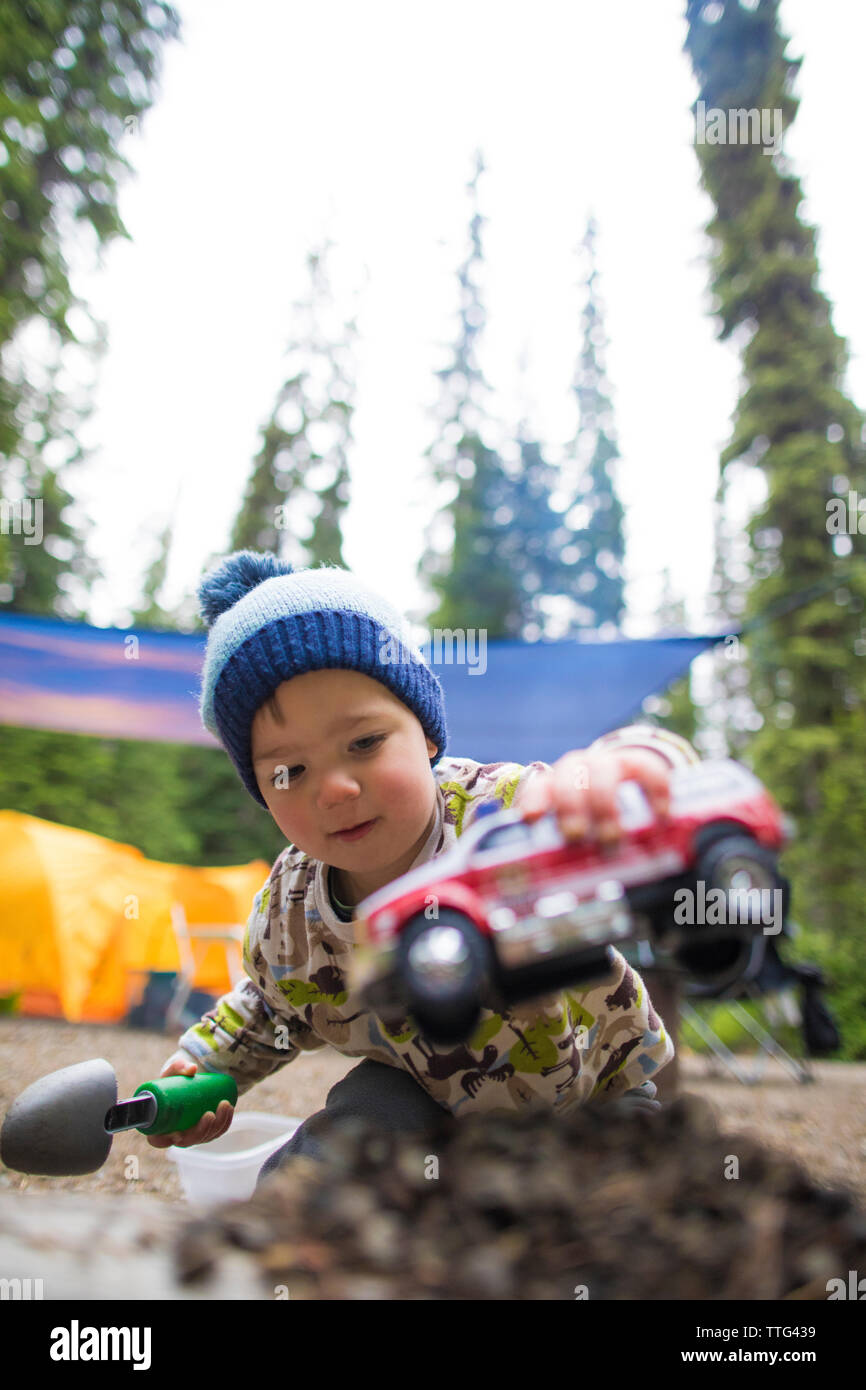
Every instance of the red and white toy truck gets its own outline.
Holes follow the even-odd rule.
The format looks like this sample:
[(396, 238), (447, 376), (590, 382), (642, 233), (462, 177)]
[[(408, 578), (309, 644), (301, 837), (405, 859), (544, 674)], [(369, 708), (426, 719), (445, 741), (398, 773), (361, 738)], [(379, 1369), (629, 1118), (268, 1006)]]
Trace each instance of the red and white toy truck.
[(432, 1042), (450, 1043), (470, 1037), (483, 1007), (501, 1008), (607, 974), (613, 945), (645, 937), (674, 952), (684, 967), (699, 965), (701, 954), (728, 944), (737, 958), (753, 939), (787, 918), (789, 886), (778, 870), (777, 855), (788, 839), (789, 825), (776, 804), (752, 772), (730, 759), (680, 768), (671, 775), (670, 816), (657, 820), (637, 782), (625, 782), (617, 790), (622, 838), (613, 848), (592, 840), (566, 841), (552, 812), (526, 823), (517, 809), (480, 815), (448, 853), (415, 869), (364, 899), (355, 911), (357, 944), (349, 970), (349, 986), (366, 1006), (387, 1020), (409, 1015)]

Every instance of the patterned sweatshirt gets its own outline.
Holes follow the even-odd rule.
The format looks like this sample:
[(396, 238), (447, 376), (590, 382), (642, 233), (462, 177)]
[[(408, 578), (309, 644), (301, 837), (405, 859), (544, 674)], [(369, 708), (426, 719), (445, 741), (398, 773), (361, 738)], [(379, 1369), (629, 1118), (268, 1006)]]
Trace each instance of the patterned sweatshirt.
[[(194, 1060), (200, 1069), (228, 1073), (235, 1079), (240, 1095), (302, 1054), (330, 1045), (345, 1055), (406, 1069), (437, 1103), (454, 1115), (511, 1110), (542, 1103), (560, 1111), (571, 1105), (614, 1099), (629, 1091), (654, 1097), (653, 1074), (672, 1059), (675, 1049), (637, 971), (614, 949), (611, 974), (582, 989), (568, 988), (499, 1013), (484, 1009), (472, 1037), (458, 1045), (434, 1046), (406, 1020), (389, 1027), (347, 991), (346, 968), (355, 937), (353, 916), (341, 912), (330, 894), (328, 866), (290, 845), (279, 855), (255, 900), (245, 933), (243, 956), (246, 977), (182, 1036), (172, 1059)], [(544, 762), (480, 764), (469, 759), (444, 756), (431, 772), (437, 784), (436, 822), (411, 869), (446, 852), (474, 821), (481, 805), (509, 808), (529, 779), (550, 766)], [(690, 744), (665, 730), (633, 725), (600, 738), (592, 748), (643, 747), (658, 750), (674, 768), (699, 759)]]

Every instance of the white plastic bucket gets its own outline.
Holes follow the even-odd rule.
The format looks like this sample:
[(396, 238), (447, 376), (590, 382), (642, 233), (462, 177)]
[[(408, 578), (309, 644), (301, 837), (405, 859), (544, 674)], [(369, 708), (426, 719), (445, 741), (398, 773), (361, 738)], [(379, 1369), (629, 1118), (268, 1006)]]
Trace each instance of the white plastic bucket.
[(289, 1140), (304, 1120), (296, 1117), (286, 1117), (263, 1112), (246, 1111), (235, 1114), (229, 1131), (207, 1144), (185, 1147), (171, 1146), (165, 1151), (168, 1159), (176, 1164), (185, 1196), (192, 1205), (201, 1206), (233, 1200), (244, 1201), (253, 1195), (261, 1167), (271, 1154)]

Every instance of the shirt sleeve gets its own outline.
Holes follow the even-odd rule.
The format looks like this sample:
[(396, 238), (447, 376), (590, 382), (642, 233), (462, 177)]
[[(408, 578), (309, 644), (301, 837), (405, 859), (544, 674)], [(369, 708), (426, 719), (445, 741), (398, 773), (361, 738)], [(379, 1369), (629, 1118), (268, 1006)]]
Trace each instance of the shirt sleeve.
[(663, 727), (635, 724), (611, 732), (602, 736), (591, 745), (593, 750), (615, 749), (619, 748), (648, 749), (659, 753), (673, 769), (699, 763), (699, 754), (685, 738)]
[(257, 944), (267, 924), (271, 897), (277, 888), (278, 860), (264, 888), (256, 895), (244, 935), (243, 964), (248, 977), (219, 999), (216, 1005), (182, 1035), (176, 1051), (169, 1060), (193, 1060), (201, 1070), (227, 1073), (236, 1081), (239, 1096), (292, 1061), (302, 1052), (326, 1045), (288, 1005), (279, 1013), (270, 1007), (255, 980), (264, 967)]
[(574, 993), (581, 1011), (589, 1020), (583, 1059), (590, 1078), (587, 1100), (598, 1103), (615, 1099), (634, 1089), (652, 1098), (656, 1089), (645, 1084), (675, 1056), (674, 1044), (653, 1006), (643, 978), (614, 948), (611, 974), (602, 981), (593, 982), (588, 991)]

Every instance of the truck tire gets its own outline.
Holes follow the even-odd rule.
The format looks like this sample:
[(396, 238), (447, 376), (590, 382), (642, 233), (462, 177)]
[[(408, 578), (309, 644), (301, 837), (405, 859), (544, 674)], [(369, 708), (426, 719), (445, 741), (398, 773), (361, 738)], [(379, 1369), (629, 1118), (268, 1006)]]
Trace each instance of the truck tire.
[[(762, 896), (757, 904), (753, 898), (746, 902), (747, 912), (738, 904), (735, 915), (726, 909), (724, 924), (704, 923), (695, 927), (693, 940), (682, 939), (675, 952), (678, 963), (690, 977), (690, 993), (707, 997), (723, 997), (753, 978), (761, 968), (766, 950), (762, 913), (766, 901)], [(775, 854), (743, 831), (715, 838), (703, 846), (696, 863), (694, 882), (704, 881), (706, 894), (718, 889), (727, 895), (729, 908), (733, 906), (730, 896), (738, 887), (747, 892), (753, 890), (782, 891), (782, 924), (787, 912), (786, 880), (779, 875)]]
[[(726, 836), (710, 843), (699, 855), (695, 872), (696, 880), (704, 880), (707, 893), (717, 888), (729, 895), (735, 886), (738, 874), (743, 881), (740, 886), (747, 891), (754, 889), (771, 891), (782, 890), (783, 921), (787, 908), (785, 882), (779, 873), (775, 854), (748, 834)], [(755, 903), (753, 898), (749, 904), (750, 912), (747, 918), (740, 917), (741, 925), (761, 926), (760, 918), (751, 911)]]
[(407, 923), (398, 940), (396, 970), (406, 990), (408, 1010), (421, 1032), (433, 1043), (449, 1044), (464, 1041), (470, 1036), (481, 1014), (483, 997), (490, 981), (492, 956), (489, 944), (468, 916), (454, 909), (442, 909), (434, 920), (418, 914)]

